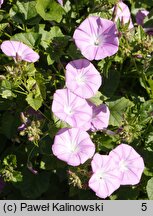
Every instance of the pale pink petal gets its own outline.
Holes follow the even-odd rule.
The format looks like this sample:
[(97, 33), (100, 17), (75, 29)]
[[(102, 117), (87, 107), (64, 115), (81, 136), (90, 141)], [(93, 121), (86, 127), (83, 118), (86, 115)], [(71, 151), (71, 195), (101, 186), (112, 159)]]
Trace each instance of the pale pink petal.
[(20, 60), (23, 60), (29, 62), (34, 62), (38, 60), (39, 59), (39, 55), (29, 47), (21, 42), (15, 41), (11, 41), (12, 40), (8, 41), (4, 41), (1, 45), (1, 48), (4, 53), (8, 56), (10, 56), (14, 58), (15, 59), (16, 59), (16, 55)]
[(83, 98), (89, 98), (95, 95), (101, 85), (102, 80), (100, 74), (96, 69), (92, 63), (85, 59), (80, 59), (78, 60), (74, 60), (67, 64), (66, 69), (66, 85), (68, 89), (69, 89), (77, 95)]
[[(66, 89), (62, 89), (60, 90), (56, 90), (56, 91), (53, 97), (52, 110), (55, 115), (62, 120), (68, 123), (70, 126), (75, 127), (81, 128), (85, 125), (88, 124), (91, 118), (92, 114), (92, 110), (90, 106), (88, 104), (85, 99), (79, 97), (75, 94), (70, 91), (71, 90)], [(86, 130), (89, 129), (89, 128), (86, 128)], [(90, 127), (90, 123), (89, 126)]]
[(105, 198), (109, 196), (116, 190), (120, 187), (120, 181), (118, 168), (115, 164), (115, 161), (110, 157), (105, 155), (101, 155), (97, 153), (94, 156), (91, 164), (93, 173), (89, 181), (89, 186), (96, 194), (98, 196), (102, 198)]
[(52, 150), (54, 155), (61, 160), (65, 161), (68, 164), (73, 166), (77, 166), (84, 163), (85, 162), (90, 158), (92, 157), (95, 151), (95, 146), (91, 140), (90, 137), (87, 132), (84, 131), (76, 128), (73, 128), (69, 129), (61, 129), (57, 135), (55, 136), (54, 143), (52, 146)]
[(19, 43), (15, 41), (5, 41), (1, 44), (1, 48), (3, 52), (4, 53), (8, 56), (16, 57), (16, 54), (18, 49)]
[[(109, 20), (101, 18), (97, 16), (91, 16), (87, 18), (86, 18), (75, 31), (73, 37), (75, 41), (76, 46), (79, 48), (83, 56), (90, 60), (94, 60), (92, 59), (98, 60), (102, 59), (108, 56), (114, 55), (118, 50), (119, 43), (117, 35), (117, 29), (115, 23)], [(104, 44), (110, 44), (110, 48), (106, 46), (104, 48)], [(108, 50), (106, 52), (106, 49), (110, 49)]]
[(93, 107), (93, 116), (91, 121), (92, 129), (93, 131), (97, 130), (101, 130), (107, 128), (109, 123), (110, 112), (108, 108), (105, 104), (104, 104), (97, 106), (98, 107), (94, 106)]
[[(118, 19), (122, 22), (124, 23), (122, 24), (127, 24), (129, 21), (129, 25), (128, 28), (130, 29), (134, 27), (132, 21), (131, 17), (131, 13), (127, 5), (121, 1), (120, 1), (117, 6), (117, 8), (115, 20), (116, 22)], [(112, 11), (114, 9), (113, 7)]]
[(120, 144), (120, 145), (115, 148), (115, 149), (111, 151), (109, 155), (114, 159), (119, 168), (121, 177), (121, 184), (124, 185), (134, 185), (140, 182), (141, 176), (144, 170), (144, 162), (141, 156), (130, 146), (126, 144)]
[(91, 106), (92, 110), (92, 117), (90, 121), (90, 130), (95, 131), (106, 129), (108, 127), (110, 115), (110, 112), (108, 108), (105, 104), (100, 104), (102, 105), (97, 106), (91, 102), (89, 100), (88, 103)]

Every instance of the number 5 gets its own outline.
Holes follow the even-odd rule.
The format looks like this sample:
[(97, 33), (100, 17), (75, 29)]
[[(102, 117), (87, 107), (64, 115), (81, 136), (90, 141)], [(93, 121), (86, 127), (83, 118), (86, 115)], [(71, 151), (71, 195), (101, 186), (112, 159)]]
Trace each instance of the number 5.
[(147, 209), (147, 203), (142, 203), (141, 208), (142, 211), (146, 211)]

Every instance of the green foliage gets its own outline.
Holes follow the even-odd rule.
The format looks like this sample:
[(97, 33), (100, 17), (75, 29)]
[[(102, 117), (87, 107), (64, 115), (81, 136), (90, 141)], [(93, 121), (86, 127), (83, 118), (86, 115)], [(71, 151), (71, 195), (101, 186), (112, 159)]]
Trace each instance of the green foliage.
[(27, 170), (24, 170), (23, 173), (23, 181), (21, 183), (15, 184), (15, 187), (20, 190), (22, 196), (28, 199), (36, 199), (42, 195), (42, 193), (46, 192), (49, 186), (50, 173), (46, 172), (45, 171), (40, 173), (36, 175), (34, 175)]
[(16, 4), (14, 4), (10, 11), (10, 16), (15, 22), (23, 24), (28, 23), (26, 24), (32, 25), (37, 24), (40, 19), (37, 13), (35, 6), (36, 6), (36, 2), (35, 0), (31, 1), (20, 1), (22, 0), (18, 1), (17, 0)]
[(147, 188), (146, 186), (148, 196), (150, 200), (153, 200), (153, 178), (151, 178), (147, 183)]
[(64, 14), (65, 13), (61, 6), (54, 0), (37, 0), (36, 9), (38, 13), (44, 20), (48, 20), (51, 21), (53, 20), (59, 22), (61, 21), (62, 17)]
[(41, 36), (39, 33), (31, 32), (27, 32), (29, 33), (20, 33), (16, 34), (10, 38), (13, 40), (20, 41), (31, 47), (34, 47), (35, 46), (40, 42)]
[(15, 170), (17, 166), (17, 162), (16, 157), (15, 155), (8, 155), (8, 156), (4, 158), (4, 159), (0, 164), (0, 173), (2, 177), (3, 177), (6, 182), (18, 182), (22, 181), (22, 175), (20, 171)]
[(133, 104), (130, 100), (129, 100), (123, 97), (121, 98), (107, 102), (107, 104), (110, 110), (111, 115), (110, 116), (110, 125), (116, 126), (120, 127), (122, 124), (124, 113), (126, 110), (128, 108), (134, 105)]

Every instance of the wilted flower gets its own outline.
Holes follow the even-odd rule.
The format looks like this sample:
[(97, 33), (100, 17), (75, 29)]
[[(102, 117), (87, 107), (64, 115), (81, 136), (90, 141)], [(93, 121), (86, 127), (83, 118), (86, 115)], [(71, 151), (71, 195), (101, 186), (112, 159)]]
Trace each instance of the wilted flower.
[(144, 10), (139, 10), (136, 15), (136, 20), (137, 24), (142, 26), (145, 18), (149, 13), (149, 11), (142, 9)]
[(80, 49), (83, 56), (90, 60), (94, 60), (92, 59), (98, 60), (106, 58), (106, 57), (114, 55), (118, 50), (119, 43), (117, 35), (117, 31), (116, 24), (113, 22), (109, 20), (101, 18), (97, 16), (91, 16), (87, 18), (86, 18), (75, 31), (73, 37), (75, 41), (77, 47)]
[(4, 53), (8, 56), (9, 56), (13, 57), (15, 61), (19, 61), (23, 60), (29, 62), (34, 62), (38, 60), (39, 59), (39, 55), (29, 47), (21, 42), (8, 40), (9, 41), (5, 41), (1, 44), (1, 48)]
[(116, 21), (119, 19), (121, 23), (121, 24), (125, 24), (129, 23), (129, 24), (128, 28), (130, 29), (134, 27), (132, 22), (131, 15), (130, 11), (127, 5), (121, 1), (117, 4), (117, 5), (115, 20)]
[(3, 4), (4, 0), (0, 0), (0, 9), (2, 4)]
[(100, 104), (102, 105), (97, 106), (94, 104), (90, 102), (87, 103), (92, 107), (92, 112), (91, 127), (90, 129), (93, 131), (102, 130), (108, 127), (109, 122), (110, 112), (108, 108), (105, 104)]
[(139, 183), (141, 176), (144, 170), (144, 162), (142, 157), (130, 146), (126, 144), (120, 144), (120, 145), (110, 152), (109, 156), (113, 158), (115, 161), (117, 167), (118, 165), (118, 169), (120, 172), (121, 181), (120, 184), (123, 185), (134, 185)]
[(39, 172), (35, 169), (33, 167), (32, 163), (29, 161), (28, 160), (27, 167), (31, 172), (32, 173), (35, 175), (39, 174), (37, 173)]
[(109, 196), (116, 190), (120, 187), (120, 183), (119, 172), (118, 168), (116, 165), (114, 159), (109, 156), (105, 155), (101, 155), (97, 153), (96, 153), (93, 158), (92, 162), (91, 163), (93, 174), (90, 179), (89, 182), (89, 187), (95, 192), (98, 197), (105, 198), (108, 196)]
[(53, 97), (52, 110), (55, 115), (60, 119), (66, 122), (71, 126), (80, 128), (89, 123), (88, 128), (89, 129), (90, 128), (90, 124), (89, 122), (91, 118), (92, 114), (92, 110), (90, 106), (88, 104), (85, 99), (81, 98), (75, 94), (73, 93), (68, 89), (59, 89), (61, 90), (56, 90)]
[(144, 8), (143, 10), (139, 10), (136, 15), (136, 20), (137, 24), (142, 26), (143, 27), (145, 32), (149, 35), (153, 35), (153, 27), (152, 26), (148, 27), (144, 27), (144, 21), (145, 17), (149, 14), (149, 11), (145, 10)]
[(57, 158), (64, 161), (68, 164), (73, 166), (77, 166), (84, 163), (86, 161), (93, 156), (93, 155), (95, 151), (95, 146), (91, 140), (89, 134), (86, 132), (77, 128), (73, 128), (69, 129), (61, 129), (55, 137), (54, 142), (54, 143), (52, 146), (52, 150), (54, 155), (58, 157)]
[(69, 89), (77, 95), (83, 98), (89, 98), (95, 95), (97, 91), (101, 85), (102, 80), (100, 74), (94, 66), (94, 65), (87, 60), (85, 59), (78, 59), (80, 60), (75, 60), (68, 63), (66, 67), (66, 85), (68, 89)]

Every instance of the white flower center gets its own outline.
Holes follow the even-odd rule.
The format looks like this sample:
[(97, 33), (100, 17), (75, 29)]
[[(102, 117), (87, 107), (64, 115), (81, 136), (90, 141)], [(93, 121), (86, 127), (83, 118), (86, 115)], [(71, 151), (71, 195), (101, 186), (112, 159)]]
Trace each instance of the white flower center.
[(68, 115), (72, 115), (73, 113), (72, 107), (68, 106), (65, 106), (64, 108), (64, 112)]
[(97, 37), (94, 43), (94, 45), (98, 46), (100, 43), (100, 41)]
[(70, 143), (70, 140), (67, 146), (70, 153), (77, 153), (79, 150), (78, 144), (77, 146), (75, 139), (74, 141), (73, 139)]
[(103, 170), (99, 170), (96, 174), (97, 174), (97, 178), (101, 180), (104, 180), (106, 176), (106, 174)]
[(81, 73), (77, 75), (75, 79), (78, 85), (83, 85), (85, 82), (85, 78), (82, 73)]
[(119, 163), (119, 168), (121, 172), (129, 171), (128, 170), (128, 166), (127, 162), (122, 159)]
[(98, 36), (100, 35), (95, 35), (93, 39), (93, 42), (95, 46), (98, 46), (103, 44), (105, 40), (104, 36), (103, 38), (102, 35)]

